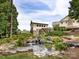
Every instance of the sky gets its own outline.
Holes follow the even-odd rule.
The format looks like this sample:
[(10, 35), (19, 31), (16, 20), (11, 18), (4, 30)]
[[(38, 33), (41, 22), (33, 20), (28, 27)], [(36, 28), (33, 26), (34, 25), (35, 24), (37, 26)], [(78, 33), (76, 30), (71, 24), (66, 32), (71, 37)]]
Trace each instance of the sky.
[(22, 30), (27, 29), (25, 30), (30, 30), (30, 22), (32, 21), (37, 22), (41, 22), (49, 24), (49, 27), (52, 27), (52, 22), (58, 21), (62, 19), (63, 18), (68, 15), (68, 11), (69, 11), (68, 7), (70, 7), (69, 1), (72, 1), (70, 0), (13, 0), (13, 4), (14, 4), (17, 10), (18, 14), (17, 18), (18, 22), (19, 23), (18, 28)]

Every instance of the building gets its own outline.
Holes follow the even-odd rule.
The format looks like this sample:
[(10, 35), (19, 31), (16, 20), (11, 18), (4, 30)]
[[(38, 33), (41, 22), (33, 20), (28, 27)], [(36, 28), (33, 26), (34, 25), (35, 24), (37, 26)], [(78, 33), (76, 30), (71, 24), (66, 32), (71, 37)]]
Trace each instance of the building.
[(67, 16), (61, 20), (57, 22), (53, 22), (53, 26), (57, 26), (58, 25), (60, 27), (73, 28), (79, 28), (79, 22), (77, 20), (73, 19), (71, 19), (71, 18)]
[(38, 35), (40, 30), (43, 29), (48, 28), (48, 24), (44, 23), (32, 22), (32, 20), (30, 25), (31, 27), (31, 33), (35, 34), (34, 35), (34, 36)]
[(68, 16), (67, 16), (61, 20), (57, 22), (53, 22), (53, 28), (55, 26), (64, 27), (71, 30), (72, 31), (77, 31), (78, 33), (79, 29), (79, 24), (78, 20), (72, 19)]
[(78, 28), (79, 26), (79, 22), (77, 20), (73, 19), (71, 19), (71, 18), (67, 16), (61, 20), (59, 24), (60, 27), (73, 28)]

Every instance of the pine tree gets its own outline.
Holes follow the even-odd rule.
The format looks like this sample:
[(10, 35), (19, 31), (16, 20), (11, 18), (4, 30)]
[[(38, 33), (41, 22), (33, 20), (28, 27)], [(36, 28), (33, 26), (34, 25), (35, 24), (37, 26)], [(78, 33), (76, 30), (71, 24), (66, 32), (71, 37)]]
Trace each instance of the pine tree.
[[(0, 0), (0, 37), (2, 35), (6, 36), (6, 34), (10, 35), (10, 31), (11, 23), (11, 4), (10, 0)], [(14, 5), (12, 5), (12, 9), (13, 11), (12, 13), (13, 17), (12, 21), (13, 20), (12, 26), (13, 24), (12, 31), (13, 29), (13, 34), (15, 34), (17, 30), (17, 25), (18, 25), (16, 17), (17, 17), (17, 13), (16, 9)]]
[(70, 8), (69, 12), (69, 16), (72, 18), (79, 19), (79, 0), (72, 0), (70, 3), (70, 7), (69, 10)]

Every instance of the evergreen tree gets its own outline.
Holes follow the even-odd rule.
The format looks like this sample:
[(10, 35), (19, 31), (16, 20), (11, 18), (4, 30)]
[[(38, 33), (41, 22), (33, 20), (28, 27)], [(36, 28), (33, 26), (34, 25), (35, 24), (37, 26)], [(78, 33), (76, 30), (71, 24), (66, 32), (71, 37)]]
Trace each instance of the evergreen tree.
[(70, 7), (69, 10), (70, 8), (69, 12), (69, 16), (72, 18), (79, 19), (79, 0), (74, 0), (70, 1)]
[[(0, 36), (3, 35), (7, 36), (5, 35), (8, 34), (9, 35), (10, 34), (11, 20), (11, 4), (10, 0), (0, 0)], [(13, 22), (12, 24), (13, 26), (12, 31), (13, 29), (13, 34), (15, 34), (17, 29), (17, 25), (18, 25), (16, 18), (17, 17), (17, 13), (16, 9), (14, 5), (12, 5), (12, 11), (13, 9), (12, 15), (13, 13), (13, 20), (12, 18)]]

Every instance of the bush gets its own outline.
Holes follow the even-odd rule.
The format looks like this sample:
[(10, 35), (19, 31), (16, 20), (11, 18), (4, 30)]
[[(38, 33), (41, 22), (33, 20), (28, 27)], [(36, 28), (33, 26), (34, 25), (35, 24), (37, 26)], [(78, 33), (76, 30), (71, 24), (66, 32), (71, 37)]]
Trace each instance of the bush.
[(61, 27), (58, 26), (54, 27), (54, 30), (57, 31), (64, 31), (68, 30), (64, 27)]
[(41, 39), (45, 39), (46, 37), (46, 33), (45, 32), (41, 32), (39, 35), (39, 36)]
[(46, 42), (45, 47), (49, 49), (50, 47), (51, 49), (53, 45), (48, 43), (47, 44)]
[(64, 27), (60, 27), (56, 26), (58, 27), (54, 27), (53, 31), (50, 31), (46, 33), (46, 36), (60, 36), (65, 35), (64, 31), (67, 29)]
[(59, 42), (63, 42), (62, 41), (59, 37), (55, 37), (54, 39), (53, 37), (53, 43), (56, 44)]
[(51, 31), (47, 33), (46, 32), (46, 36), (52, 36), (53, 34), (53, 32)]
[(30, 33), (23, 33), (19, 35), (18, 36), (16, 41), (17, 45), (16, 43), (17, 46), (21, 46), (23, 42), (28, 40), (30, 36), (31, 38), (32, 34)]
[(5, 38), (0, 40), (0, 44), (10, 43), (15, 41), (15, 42), (17, 46), (21, 46), (23, 41), (25, 40), (26, 42), (28, 38), (29, 39), (30, 36), (31, 38), (32, 34), (30, 33), (22, 33), (18, 35), (13, 35), (11, 39), (11, 37), (9, 38)]
[(55, 49), (60, 51), (63, 50), (67, 49), (67, 45), (65, 43), (59, 42), (55, 44)]
[(53, 31), (53, 35), (58, 36), (60, 36), (65, 35), (64, 31), (68, 30), (64, 27), (55, 26)]
[(56, 36), (60, 36), (64, 35), (64, 32), (62, 31), (53, 31), (53, 35)]
[(54, 45), (56, 50), (60, 50), (58, 51), (65, 50), (67, 48), (67, 44), (63, 43), (63, 41), (59, 38), (55, 38), (53, 42)]

